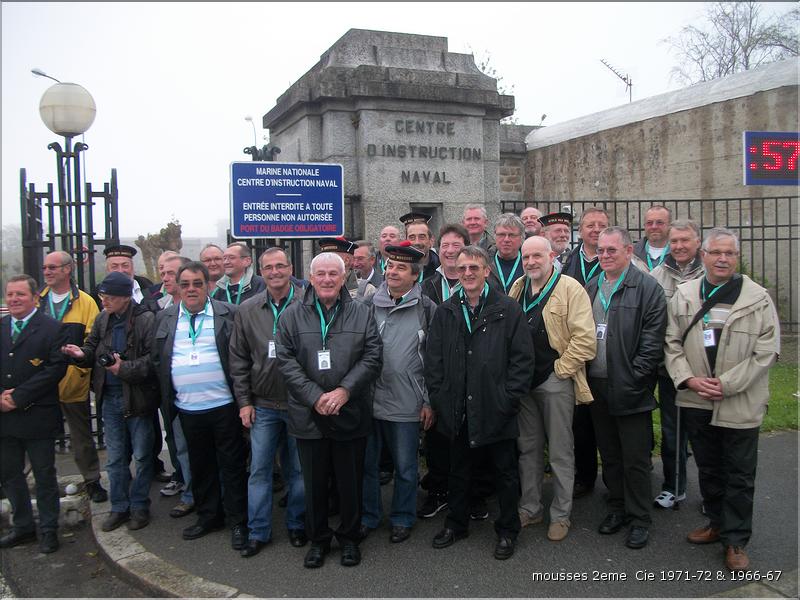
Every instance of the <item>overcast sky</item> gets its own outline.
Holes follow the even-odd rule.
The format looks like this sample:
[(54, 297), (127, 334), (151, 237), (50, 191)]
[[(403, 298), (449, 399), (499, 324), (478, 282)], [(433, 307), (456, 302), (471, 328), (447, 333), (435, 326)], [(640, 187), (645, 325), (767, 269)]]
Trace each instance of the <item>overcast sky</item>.
[[(253, 129), (244, 117), (251, 114), (258, 129), (258, 146), (264, 145), (261, 119), (282, 92), (318, 62), (320, 55), (352, 27), (447, 37), (450, 52), (486, 55), (516, 97), (518, 123), (537, 125), (544, 113), (547, 126), (628, 102), (625, 84), (599, 62), (602, 57), (633, 81), (633, 101), (680, 87), (669, 79), (676, 60), (662, 40), (699, 19), (705, 6), (695, 3), (506, 3), (191, 3), (171, 4), (141, 3), (34, 4), (2, 3), (2, 224), (19, 223), (19, 168), (27, 168), (28, 180), (44, 191), (48, 182), (55, 183), (55, 155), (46, 145), (60, 139), (45, 128), (37, 111), (41, 95), (53, 82), (30, 74), (34, 66), (65, 82), (79, 83), (91, 92), (97, 105), (97, 118), (84, 140), (91, 147), (84, 155), (88, 180), (99, 190), (117, 168), (120, 194), (120, 229), (123, 237), (156, 232), (175, 216), (182, 223), (184, 236), (215, 237), (219, 219), (229, 219), (229, 163), (250, 158), (241, 149), (253, 144)], [(765, 13), (788, 11), (792, 3), (764, 4)]]

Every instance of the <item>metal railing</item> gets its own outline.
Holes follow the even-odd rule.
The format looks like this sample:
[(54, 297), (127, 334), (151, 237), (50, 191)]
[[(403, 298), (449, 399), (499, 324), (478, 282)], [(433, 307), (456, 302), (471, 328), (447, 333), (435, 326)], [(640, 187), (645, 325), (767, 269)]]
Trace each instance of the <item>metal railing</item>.
[(647, 209), (654, 205), (664, 206), (672, 210), (672, 219), (691, 219), (699, 225), (703, 233), (714, 227), (725, 227), (734, 231), (739, 237), (741, 250), (740, 270), (768, 289), (776, 305), (784, 333), (796, 333), (798, 329), (798, 254), (800, 242), (800, 219), (797, 194), (759, 198), (687, 199), (673, 200), (622, 200), (602, 202), (576, 201), (569, 203), (554, 201), (527, 202), (523, 201), (501, 202), (501, 211), (518, 213), (526, 206), (535, 206), (544, 214), (563, 211), (572, 213), (575, 218), (574, 228), (577, 233), (578, 218), (586, 207), (600, 206), (609, 212), (611, 223), (626, 227), (635, 241), (644, 234), (643, 220)]

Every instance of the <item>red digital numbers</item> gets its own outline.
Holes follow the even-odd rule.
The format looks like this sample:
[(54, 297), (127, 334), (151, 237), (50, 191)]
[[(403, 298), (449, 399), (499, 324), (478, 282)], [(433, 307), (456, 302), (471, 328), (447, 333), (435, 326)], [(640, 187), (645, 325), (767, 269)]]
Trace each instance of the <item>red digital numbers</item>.
[[(762, 169), (770, 171), (779, 171), (785, 168), (790, 171), (796, 171), (798, 155), (800, 151), (800, 142), (796, 141), (770, 140), (763, 140), (760, 155), (766, 159), (771, 159), (771, 162), (765, 161), (760, 164), (753, 162), (750, 163), (750, 170)], [(758, 147), (750, 146), (750, 155), (758, 155)], [(786, 163), (784, 168), (784, 158)]]
[(800, 149), (800, 142), (796, 141), (784, 141), (782, 145), (785, 148), (792, 149), (787, 162), (787, 166), (788, 170), (793, 171), (797, 171), (797, 165), (798, 153)]
[(770, 132), (746, 131), (743, 136), (744, 162), (744, 185), (798, 185), (798, 155), (800, 151), (800, 138), (797, 132)]

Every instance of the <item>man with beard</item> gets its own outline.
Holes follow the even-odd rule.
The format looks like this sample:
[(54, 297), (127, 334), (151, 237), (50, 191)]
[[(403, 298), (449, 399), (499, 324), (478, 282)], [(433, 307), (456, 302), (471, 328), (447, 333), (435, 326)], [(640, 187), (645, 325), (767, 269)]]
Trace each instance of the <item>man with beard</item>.
[(572, 238), (572, 224), (573, 218), (571, 214), (566, 212), (560, 212), (541, 216), (539, 220), (543, 228), (542, 236), (549, 240), (554, 252), (556, 252), (556, 264), (561, 268), (569, 255)]

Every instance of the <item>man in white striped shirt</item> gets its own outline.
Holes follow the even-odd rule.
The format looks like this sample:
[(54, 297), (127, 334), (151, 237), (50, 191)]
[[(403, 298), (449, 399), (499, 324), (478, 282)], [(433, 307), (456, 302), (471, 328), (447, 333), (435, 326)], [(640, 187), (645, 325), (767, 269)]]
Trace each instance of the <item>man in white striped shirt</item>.
[[(244, 441), (237, 407), (233, 400), (232, 387), (228, 366), (228, 347), (236, 307), (209, 298), (207, 292), (208, 270), (201, 262), (190, 262), (179, 269), (178, 274), (181, 302), (158, 313), (153, 354), (155, 367), (161, 381), (162, 397), (175, 404), (187, 443), (192, 481), (192, 488), (198, 520), (195, 525), (184, 529), (183, 538), (189, 540), (198, 538), (227, 524), (232, 529), (232, 548), (241, 551), (247, 540), (247, 503)], [(225, 490), (222, 495), (221, 482)]]

